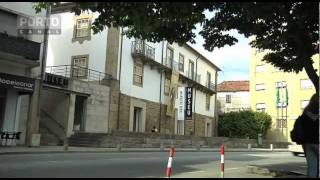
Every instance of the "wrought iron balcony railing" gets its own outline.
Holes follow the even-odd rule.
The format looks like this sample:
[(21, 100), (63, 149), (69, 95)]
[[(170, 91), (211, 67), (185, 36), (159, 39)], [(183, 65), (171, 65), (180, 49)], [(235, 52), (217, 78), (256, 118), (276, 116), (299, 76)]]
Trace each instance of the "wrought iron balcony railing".
[(206, 87), (212, 90), (215, 90), (215, 84), (211, 82), (206, 82)]
[(69, 65), (61, 65), (59, 66), (47, 66), (46, 69), (46, 73), (54, 74), (57, 75), (73, 79), (77, 79), (85, 81), (94, 81), (99, 83), (100, 85), (102, 81), (102, 80), (109, 79), (111, 79), (111, 75), (101, 72), (83, 67), (79, 66)]
[(137, 55), (141, 55), (148, 58), (148, 59), (155, 60), (155, 48), (152, 47), (148, 45), (142, 41), (138, 40), (134, 41), (132, 43), (131, 49), (131, 53)]

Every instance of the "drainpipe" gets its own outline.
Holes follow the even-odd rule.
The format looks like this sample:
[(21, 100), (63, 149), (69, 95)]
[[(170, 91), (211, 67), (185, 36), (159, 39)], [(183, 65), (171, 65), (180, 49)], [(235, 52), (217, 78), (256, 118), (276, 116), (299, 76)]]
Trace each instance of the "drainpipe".
[(120, 33), (121, 38), (120, 53), (119, 71), (119, 90), (118, 103), (118, 107), (117, 122), (117, 130), (119, 130), (120, 122), (120, 104), (121, 98), (120, 100), (121, 92), (121, 70), (122, 58), (122, 54), (123, 40), (123, 36), (122, 31), (123, 33), (123, 28), (121, 28), (121, 35)]
[[(161, 127), (162, 111), (162, 74), (163, 76), (162, 71), (161, 69), (160, 76), (160, 93), (159, 97), (160, 107), (160, 112), (159, 127), (159, 134), (161, 131)], [(163, 64), (163, 55), (164, 45), (164, 41), (162, 41), (162, 51), (161, 64)]]
[[(195, 134), (196, 128), (196, 110), (195, 112), (196, 108), (196, 97), (197, 91), (195, 87), (195, 91), (194, 104), (194, 133), (193, 131), (195, 137), (196, 136), (196, 132)], [(198, 60), (200, 56), (198, 56), (196, 60), (196, 70), (195, 77), (195, 81), (197, 81), (197, 66)]]
[(215, 132), (214, 134), (217, 138), (218, 134), (218, 126), (217, 128), (218, 124), (218, 120), (217, 107), (218, 109), (217, 102), (217, 83), (218, 71), (216, 71), (215, 74), (215, 94), (216, 92), (215, 97), (215, 107), (214, 111), (215, 121)]

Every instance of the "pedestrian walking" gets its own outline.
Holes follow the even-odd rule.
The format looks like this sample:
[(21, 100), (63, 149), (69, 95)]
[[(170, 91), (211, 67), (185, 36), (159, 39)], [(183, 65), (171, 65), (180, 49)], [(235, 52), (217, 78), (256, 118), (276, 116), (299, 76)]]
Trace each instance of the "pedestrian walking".
[(311, 98), (308, 104), (305, 108), (301, 116), (295, 121), (294, 128), (291, 132), (291, 139), (298, 144), (302, 145), (305, 155), (307, 163), (307, 173), (308, 177), (313, 178), (319, 177), (319, 93), (315, 93)]

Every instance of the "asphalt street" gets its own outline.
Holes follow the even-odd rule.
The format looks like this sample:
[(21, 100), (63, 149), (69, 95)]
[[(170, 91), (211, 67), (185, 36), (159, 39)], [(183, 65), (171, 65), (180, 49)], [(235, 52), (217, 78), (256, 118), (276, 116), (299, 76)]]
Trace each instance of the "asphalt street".
[[(75, 178), (86, 178), (91, 177), (96, 178), (104, 177), (113, 178), (127, 177), (131, 178), (138, 177), (144, 178), (159, 177), (164, 177), (168, 159), (169, 152), (103, 152), (99, 153), (62, 153), (40, 154), (20, 154), (0, 155), (0, 178), (7, 177), (21, 177), (36, 178), (45, 177), (60, 178), (64, 177)], [(250, 174), (246, 172), (247, 165), (261, 164), (280, 165), (286, 166), (291, 164), (305, 166), (305, 159), (302, 157), (294, 157), (290, 152), (225, 152), (225, 177), (247, 178), (262, 177), (272, 177), (255, 174)], [(189, 177), (211, 177), (213, 178), (220, 177), (220, 156), (219, 152), (175, 152), (172, 167), (172, 177), (182, 178)]]

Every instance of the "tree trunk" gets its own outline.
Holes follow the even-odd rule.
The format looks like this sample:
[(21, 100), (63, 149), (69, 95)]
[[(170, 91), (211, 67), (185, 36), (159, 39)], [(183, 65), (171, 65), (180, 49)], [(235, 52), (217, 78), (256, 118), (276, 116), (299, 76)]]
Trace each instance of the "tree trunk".
[(312, 64), (312, 60), (308, 60), (307, 63), (304, 64), (304, 67), (307, 74), (310, 79), (315, 87), (317, 93), (318, 91), (319, 93), (319, 77), (314, 68)]

